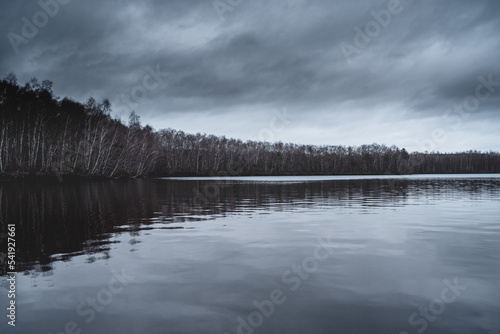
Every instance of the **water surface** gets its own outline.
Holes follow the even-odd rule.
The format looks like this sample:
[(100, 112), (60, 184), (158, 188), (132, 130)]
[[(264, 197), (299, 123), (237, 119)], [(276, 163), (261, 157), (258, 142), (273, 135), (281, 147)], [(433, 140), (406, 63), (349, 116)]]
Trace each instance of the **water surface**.
[[(83, 333), (328, 333), (500, 333), (500, 175), (421, 175), (420, 176), (183, 178), (76, 182), (0, 182), (0, 215), (2, 232), (10, 222), (17, 224), (17, 320), (15, 329), (7, 326), (5, 318), (0, 325), (1, 333), (57, 333), (79, 329)], [(1, 305), (7, 304), (6, 267), (2, 265)], [(7, 249), (2, 237), (1, 251)]]

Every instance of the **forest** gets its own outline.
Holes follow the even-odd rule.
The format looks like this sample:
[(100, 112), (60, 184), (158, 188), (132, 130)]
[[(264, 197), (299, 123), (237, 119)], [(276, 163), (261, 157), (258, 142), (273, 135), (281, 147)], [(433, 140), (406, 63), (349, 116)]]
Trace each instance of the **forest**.
[(131, 113), (127, 124), (112, 116), (110, 100), (97, 101), (91, 97), (84, 104), (67, 97), (61, 99), (54, 95), (52, 82), (47, 80), (39, 82), (35, 77), (23, 85), (18, 84), (16, 76), (11, 73), (0, 81), (0, 174), (13, 176), (34, 175), (67, 175), (113, 177), (184, 176), (247, 175), (283, 175), (414, 174), (451, 173), (500, 173), (500, 152), (487, 152), (471, 151), (451, 153), (427, 152), (408, 152), (403, 148), (374, 144), (353, 147), (338, 145), (317, 146), (278, 142), (274, 143), (242, 140), (197, 133), (191, 134), (172, 129), (155, 130), (149, 125), (141, 125), (140, 118), (135, 112)]

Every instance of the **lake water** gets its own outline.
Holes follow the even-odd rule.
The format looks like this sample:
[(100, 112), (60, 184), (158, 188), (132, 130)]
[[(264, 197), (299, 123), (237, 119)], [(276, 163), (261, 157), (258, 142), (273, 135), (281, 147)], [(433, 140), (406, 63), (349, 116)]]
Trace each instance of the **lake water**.
[(6, 236), (1, 237), (1, 333), (318, 333), (500, 333), (500, 175), (423, 175), (419, 176), (341, 177), (273, 177), (207, 178), (42, 182), (0, 182), (1, 233), (7, 232), (7, 224), (16, 223), (17, 268), (16, 283), (16, 327), (7, 326)]

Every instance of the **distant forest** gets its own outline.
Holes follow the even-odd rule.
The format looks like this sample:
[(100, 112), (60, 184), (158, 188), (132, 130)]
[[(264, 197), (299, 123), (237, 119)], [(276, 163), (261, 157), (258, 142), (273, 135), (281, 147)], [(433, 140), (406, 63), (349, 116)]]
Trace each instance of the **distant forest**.
[(83, 104), (68, 98), (59, 99), (54, 95), (51, 82), (46, 80), (41, 82), (34, 78), (22, 86), (18, 84), (15, 75), (10, 74), (0, 81), (0, 173), (5, 175), (68, 174), (91, 176), (128, 177), (186, 175), (289, 175), (322, 174), (328, 175), (365, 174), (484, 173), (500, 173), (500, 154), (496, 152), (486, 152), (471, 151), (456, 153), (409, 153), (403, 148), (374, 144), (356, 147), (335, 145), (322, 146), (247, 141), (203, 134), (190, 134), (174, 129), (154, 130), (150, 125), (142, 126), (139, 117), (135, 112), (131, 113), (127, 124), (111, 116), (111, 103), (106, 99), (100, 102), (91, 97)]

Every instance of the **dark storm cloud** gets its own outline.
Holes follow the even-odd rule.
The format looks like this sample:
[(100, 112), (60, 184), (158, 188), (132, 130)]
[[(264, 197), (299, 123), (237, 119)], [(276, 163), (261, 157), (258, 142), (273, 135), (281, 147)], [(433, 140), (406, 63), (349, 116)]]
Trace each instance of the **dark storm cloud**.
[[(474, 93), (480, 76), (493, 75), (494, 81), (500, 81), (499, 54), (500, 3), (496, 1), (419, 1), (401, 0), (400, 4), (384, 1), (304, 1), (300, 0), (268, 1), (243, 0), (220, 17), (212, 1), (160, 0), (141, 1), (73, 1), (59, 5), (58, 12), (25, 44), (20, 44), (16, 55), (7, 35), (12, 32), (22, 36), (23, 16), (32, 21), (34, 14), (41, 10), (39, 2), (8, 0), (1, 13), (0, 74), (15, 72), (22, 82), (34, 76), (54, 81), (56, 94), (72, 96), (82, 100), (91, 95), (99, 98), (110, 97), (118, 114), (125, 115), (131, 106), (156, 127), (175, 126), (191, 131), (211, 132), (244, 138), (253, 135), (266, 124), (255, 120), (256, 115), (265, 117), (274, 108), (287, 107), (296, 117), (286, 130), (275, 138), (287, 141), (341, 144), (359, 144), (382, 140), (389, 144), (411, 145), (421, 133), (424, 137), (435, 127), (448, 127), (441, 118), (444, 112)], [(475, 137), (462, 148), (499, 148), (499, 141), (489, 145), (479, 139), (485, 130), (469, 127), (499, 121), (500, 86), (482, 102), (464, 127), (454, 131), (454, 136), (462, 136), (462, 130)], [(398, 11), (365, 48), (359, 48), (348, 63), (340, 46), (343, 42), (356, 47), (354, 27), (365, 30), (365, 25), (374, 19), (372, 11), (388, 10), (389, 6), (397, 6)], [(150, 68), (169, 74), (160, 88), (145, 91), (147, 95), (127, 104), (119, 97), (138, 92)], [(222, 119), (248, 124), (244, 128), (220, 125)], [(458, 144), (442, 143), (444, 148), (461, 149)], [(365, 115), (366, 123), (360, 123), (359, 115)], [(352, 135), (343, 128), (356, 128)], [(198, 123), (190, 118), (204, 119)], [(408, 130), (399, 133), (401, 126)]]

